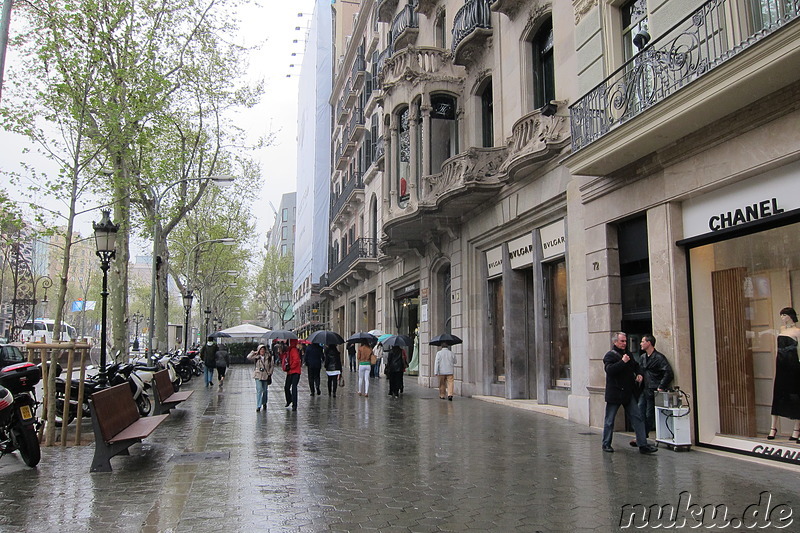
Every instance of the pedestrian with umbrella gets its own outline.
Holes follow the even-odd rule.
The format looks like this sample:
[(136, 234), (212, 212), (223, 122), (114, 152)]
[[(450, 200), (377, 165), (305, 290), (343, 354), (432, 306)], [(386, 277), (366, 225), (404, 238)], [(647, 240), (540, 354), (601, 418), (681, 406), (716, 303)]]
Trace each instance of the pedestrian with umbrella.
[(450, 345), (461, 343), (461, 339), (456, 336), (448, 334), (444, 334), (436, 337), (428, 343), (432, 345), (441, 346), (440, 350), (436, 354), (434, 366), (434, 375), (439, 377), (439, 395), (440, 399), (452, 401), (454, 390), (454, 369), (456, 362), (456, 357), (450, 349)]
[(388, 350), (388, 354), (385, 368), (385, 372), (389, 379), (389, 395), (399, 399), (402, 388), (403, 374), (407, 365), (403, 351), (403, 347), (409, 344), (405, 338), (395, 335), (384, 340), (383, 347)]
[(200, 349), (200, 357), (205, 366), (205, 386), (210, 388), (213, 384), (213, 377), (216, 366), (216, 355), (218, 348), (217, 344), (214, 341), (214, 337), (208, 335), (206, 344)]
[(324, 357), (322, 347), (318, 344), (312, 344), (314, 343), (308, 345), (305, 351), (305, 363), (308, 373), (308, 379), (311, 397), (312, 396), (321, 394), (320, 387), (320, 374)]
[(287, 409), (291, 406), (292, 411), (296, 411), (298, 403), (298, 386), (300, 379), (302, 367), (301, 355), (297, 347), (298, 343), (298, 339), (291, 339), (289, 342), (289, 347), (285, 356), (284, 369), (286, 372), (286, 378), (284, 388)]
[(369, 385), (369, 376), (372, 366), (370, 366), (376, 362), (373, 351), (365, 340), (359, 347), (357, 351), (358, 373), (358, 382), (357, 391), (359, 396), (368, 397)]
[(340, 352), (335, 344), (329, 344), (324, 351), (325, 366), (327, 378), (328, 395), (335, 398), (340, 379), (344, 380), (341, 378), (342, 368), (342, 361)]

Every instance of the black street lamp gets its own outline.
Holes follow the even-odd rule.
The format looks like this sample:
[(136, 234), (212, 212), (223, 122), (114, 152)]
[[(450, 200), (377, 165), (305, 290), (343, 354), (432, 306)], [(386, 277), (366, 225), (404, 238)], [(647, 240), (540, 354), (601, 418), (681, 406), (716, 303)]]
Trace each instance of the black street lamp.
[(218, 317), (214, 317), (213, 320), (213, 328), (215, 332), (217, 331), (220, 325), (220, 320)]
[(133, 344), (133, 350), (139, 352), (139, 325), (144, 318), (143, 314), (139, 312), (135, 312), (131, 317), (134, 322), (136, 327), (135, 332), (135, 336)]
[(209, 333), (208, 330), (210, 316), (212, 313), (210, 306), (206, 306), (208, 307), (204, 310), (205, 318), (205, 338), (207, 338)]
[(192, 305), (193, 297), (193, 292), (187, 289), (187, 290), (183, 297), (183, 304), (185, 311), (184, 343), (184, 354), (188, 351), (189, 347), (188, 343), (189, 333), (189, 319)]
[(109, 268), (110, 260), (115, 257), (115, 237), (120, 225), (114, 225), (110, 218), (110, 210), (103, 210), (101, 222), (93, 224), (97, 251), (96, 252), (101, 262), (101, 270), (103, 271), (102, 298), (101, 331), (100, 364), (100, 373), (98, 379), (101, 387), (105, 386), (107, 381), (106, 370), (106, 360), (107, 330), (106, 326), (107, 312), (107, 297), (109, 293), (107, 286), (107, 273)]

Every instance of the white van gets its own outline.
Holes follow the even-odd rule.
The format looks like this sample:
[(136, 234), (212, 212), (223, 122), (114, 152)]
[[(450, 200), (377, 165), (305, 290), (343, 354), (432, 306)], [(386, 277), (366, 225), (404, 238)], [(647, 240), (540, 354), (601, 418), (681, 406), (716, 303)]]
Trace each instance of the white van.
[[(35, 319), (35, 321), (25, 323), (20, 332), (20, 342), (29, 342), (40, 341), (44, 337), (45, 343), (53, 343), (53, 335), (54, 321), (51, 319)], [(61, 341), (77, 340), (77, 332), (74, 327), (62, 321), (60, 333)]]

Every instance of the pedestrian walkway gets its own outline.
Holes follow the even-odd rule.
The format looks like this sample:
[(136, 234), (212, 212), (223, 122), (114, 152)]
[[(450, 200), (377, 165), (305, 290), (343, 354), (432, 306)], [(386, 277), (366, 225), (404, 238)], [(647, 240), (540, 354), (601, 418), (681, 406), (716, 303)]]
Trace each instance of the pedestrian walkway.
[[(800, 469), (742, 459), (737, 456), (696, 451), (677, 453), (665, 449), (646, 457), (627, 445), (628, 436), (616, 435), (614, 455), (601, 452), (600, 434), (562, 418), (467, 398), (440, 401), (437, 390), (422, 388), (406, 377), (404, 396), (390, 399), (386, 379), (372, 379), (369, 399), (355, 395), (355, 374), (345, 371), (346, 385), (334, 399), (327, 396), (323, 375), (323, 396), (310, 396), (305, 374), (301, 380), (299, 410), (284, 409), (283, 374), (276, 371), (266, 412), (255, 412), (255, 389), (248, 366), (230, 366), (224, 387), (204, 388), (202, 378), (195, 378), (187, 387), (196, 391), (144, 443), (132, 446), (131, 455), (112, 458), (113, 473), (89, 474), (93, 446), (45, 449), (38, 469), (25, 468), (17, 454), (0, 458), (0, 531), (119, 532), (300, 532), (333, 531), (431, 532), (443, 531), (615, 532), (637, 506), (688, 504), (726, 506), (728, 519), (742, 516), (768, 490), (774, 526), (780, 512), (790, 508), (792, 524), (780, 531), (800, 531)], [(736, 531), (732, 526), (699, 531)], [(655, 523), (652, 515), (643, 530), (650, 531)]]

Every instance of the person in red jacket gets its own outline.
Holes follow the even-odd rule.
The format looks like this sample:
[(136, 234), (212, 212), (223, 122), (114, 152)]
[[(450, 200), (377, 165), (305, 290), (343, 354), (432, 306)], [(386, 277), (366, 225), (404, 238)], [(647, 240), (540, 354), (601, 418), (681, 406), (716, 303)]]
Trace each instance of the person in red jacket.
[(298, 384), (300, 380), (302, 364), (299, 349), (297, 348), (298, 342), (295, 338), (289, 341), (289, 347), (285, 355), (286, 359), (284, 365), (284, 369), (286, 372), (286, 377), (284, 389), (286, 400), (286, 408), (291, 407), (293, 411), (297, 411), (298, 393)]

